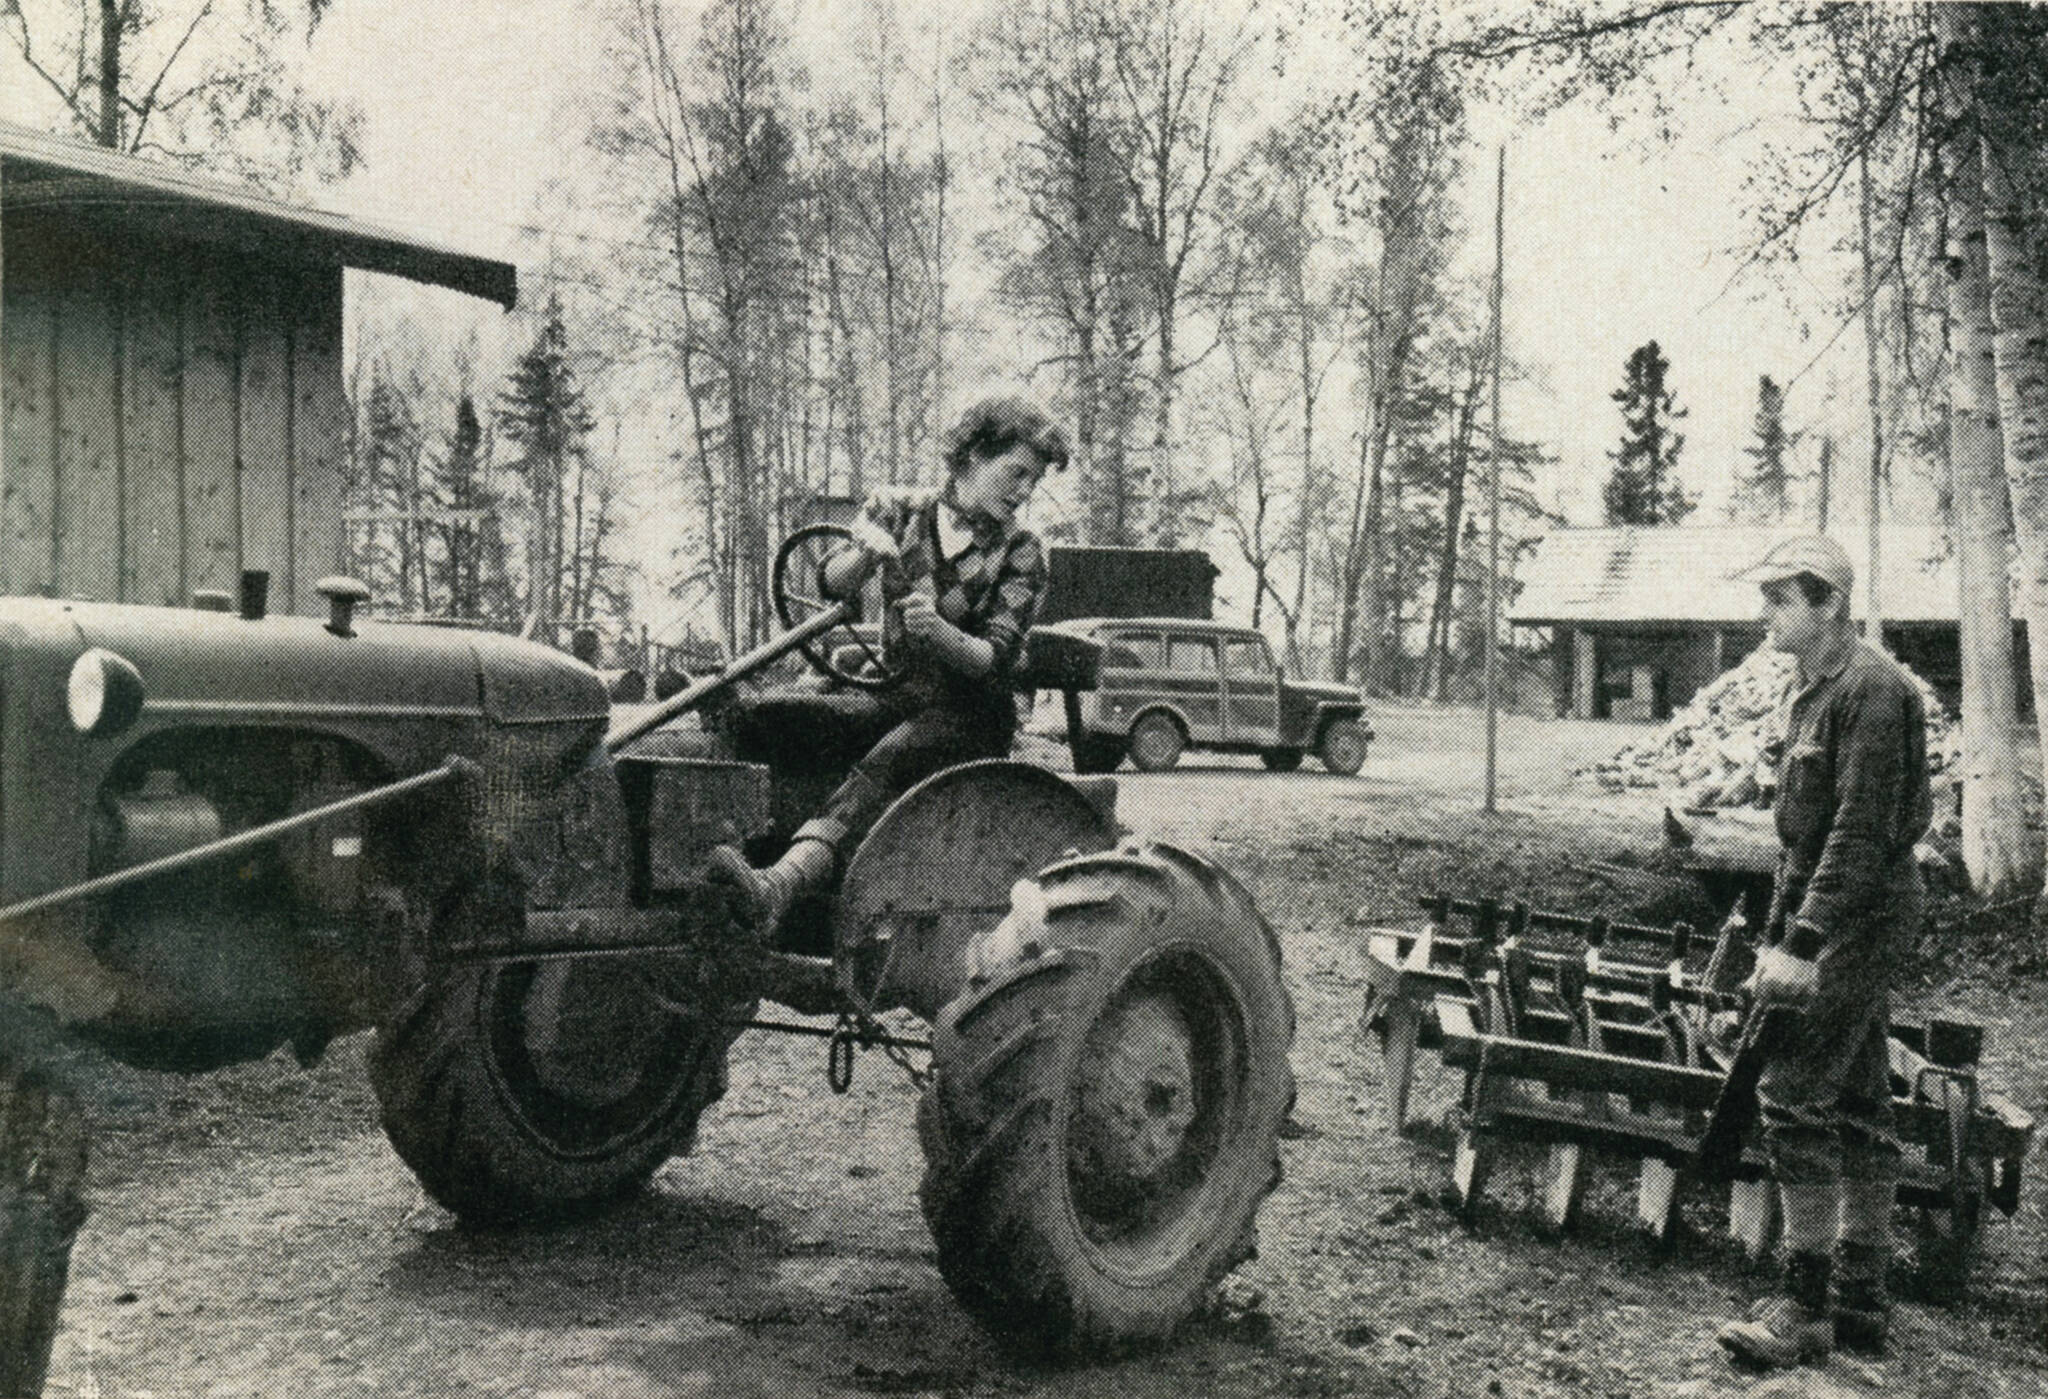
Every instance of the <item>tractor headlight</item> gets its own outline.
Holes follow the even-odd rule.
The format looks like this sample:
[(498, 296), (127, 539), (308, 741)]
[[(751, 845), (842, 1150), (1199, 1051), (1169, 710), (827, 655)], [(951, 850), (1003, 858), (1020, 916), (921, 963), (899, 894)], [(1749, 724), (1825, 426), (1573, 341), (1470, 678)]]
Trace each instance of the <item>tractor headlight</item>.
[(66, 695), (68, 714), (75, 728), (83, 735), (100, 736), (119, 732), (135, 720), (143, 706), (144, 686), (140, 673), (132, 663), (108, 650), (96, 648), (81, 654), (69, 673)]

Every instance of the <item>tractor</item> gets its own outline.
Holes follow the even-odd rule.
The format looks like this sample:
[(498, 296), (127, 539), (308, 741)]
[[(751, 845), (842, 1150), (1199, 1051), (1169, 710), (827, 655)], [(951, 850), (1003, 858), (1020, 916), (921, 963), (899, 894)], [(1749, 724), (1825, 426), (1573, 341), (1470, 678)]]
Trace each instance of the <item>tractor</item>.
[[(327, 620), (265, 616), (260, 575), (224, 611), (0, 599), (0, 1005), (6, 1026), (48, 1025), (134, 1065), (195, 1072), (289, 1048), (309, 1064), (335, 1035), (374, 1028), (369, 1070), (389, 1141), (431, 1196), (467, 1223), (501, 1225), (598, 1209), (642, 1189), (724, 1091), (727, 1053), (749, 1024), (826, 1037), (828, 1075), (841, 1088), (860, 1049), (881, 1046), (921, 1084), (922, 1203), (942, 1274), (962, 1304), (994, 1332), (1030, 1349), (1078, 1356), (1167, 1338), (1254, 1248), (1256, 1210), (1279, 1178), (1278, 1133), (1292, 1101), (1292, 1013), (1276, 939), (1241, 885), (1207, 858), (1121, 832), (1110, 778), (1067, 780), (1042, 766), (987, 760), (943, 771), (899, 798), (851, 853), (832, 893), (797, 911), (773, 942), (747, 933), (707, 874), (707, 851), (729, 841), (769, 859), (878, 734), (873, 689), (893, 680), (854, 604), (808, 595), (812, 556), (836, 540), (814, 528), (789, 541), (773, 569), (780, 635), (663, 703), (614, 712), (596, 671), (551, 649), (487, 632), (365, 620), (361, 583), (326, 579)], [(43, 1137), (2, 1191), (76, 1180), (77, 1122), (13, 1040), (5, 1037), (18, 1138)], [(1087, 640), (1035, 632), (1021, 683), (1077, 691), (1091, 685), (1098, 657)], [(58, 1253), (79, 1215), (74, 1191), (0, 1251)], [(0, 1322), (47, 1356), (50, 1321), (0, 1297)], [(749, 680), (798, 651), (825, 680), (757, 688)], [(763, 1018), (765, 1000), (799, 1015)]]

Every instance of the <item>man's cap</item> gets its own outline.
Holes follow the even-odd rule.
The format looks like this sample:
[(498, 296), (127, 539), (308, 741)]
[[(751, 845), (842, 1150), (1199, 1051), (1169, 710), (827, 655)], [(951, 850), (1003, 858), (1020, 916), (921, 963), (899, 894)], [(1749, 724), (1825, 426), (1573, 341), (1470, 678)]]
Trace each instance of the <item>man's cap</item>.
[(1757, 563), (1731, 576), (1735, 580), (1762, 585), (1789, 580), (1801, 574), (1812, 574), (1845, 596), (1852, 594), (1855, 571), (1849, 556), (1834, 540), (1822, 535), (1805, 535), (1786, 539), (1777, 544)]

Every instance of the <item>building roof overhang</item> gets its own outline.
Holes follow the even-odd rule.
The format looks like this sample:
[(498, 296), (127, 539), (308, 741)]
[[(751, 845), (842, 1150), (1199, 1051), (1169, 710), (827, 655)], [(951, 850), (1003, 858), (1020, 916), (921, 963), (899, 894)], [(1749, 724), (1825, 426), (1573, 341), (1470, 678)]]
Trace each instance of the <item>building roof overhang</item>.
[(22, 211), (57, 210), (178, 241), (216, 245), (292, 262), (359, 268), (462, 291), (510, 309), (517, 301), (516, 269), (512, 264), (348, 215), (292, 204), (234, 182), (0, 121), (0, 205), (10, 216)]

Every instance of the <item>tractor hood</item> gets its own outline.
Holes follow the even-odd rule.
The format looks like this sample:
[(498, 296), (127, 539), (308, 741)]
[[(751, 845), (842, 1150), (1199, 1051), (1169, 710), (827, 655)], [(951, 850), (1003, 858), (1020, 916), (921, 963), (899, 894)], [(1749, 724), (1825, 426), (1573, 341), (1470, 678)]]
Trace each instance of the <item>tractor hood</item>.
[(457, 719), (481, 717), (512, 724), (604, 718), (608, 700), (597, 672), (550, 648), (495, 634), (429, 626), (360, 622), (353, 636), (337, 636), (316, 620), (289, 616), (248, 621), (237, 615), (183, 609), (24, 599), (0, 599), (0, 627), (13, 634), (15, 645), (104, 648), (130, 661), (144, 677), (146, 713), (217, 718)]

